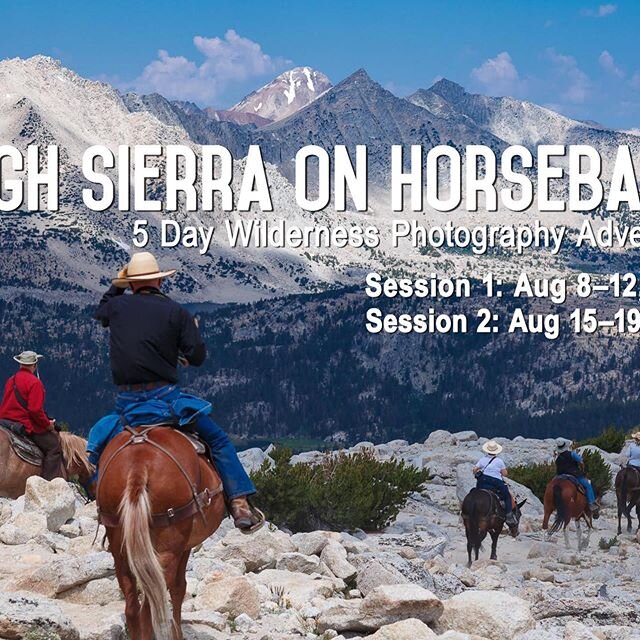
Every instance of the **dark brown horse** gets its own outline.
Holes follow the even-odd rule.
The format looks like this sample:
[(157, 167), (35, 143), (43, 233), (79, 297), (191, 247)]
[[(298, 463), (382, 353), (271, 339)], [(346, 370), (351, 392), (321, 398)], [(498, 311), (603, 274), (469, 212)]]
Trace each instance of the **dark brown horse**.
[[(130, 640), (182, 639), (181, 622), (181, 609), (186, 589), (185, 572), (191, 549), (209, 537), (220, 525), (225, 509), (220, 478), (205, 457), (197, 454), (192, 442), (183, 433), (167, 427), (141, 427), (127, 430), (115, 437), (106, 448), (99, 462), (99, 478), (96, 496), (101, 522), (105, 525), (118, 581), (125, 598), (125, 614)], [(171, 622), (167, 592), (170, 596), (173, 617)]]
[(636, 508), (636, 515), (638, 519), (638, 531), (640, 531), (640, 469), (630, 465), (621, 469), (618, 473), (615, 480), (615, 487), (617, 500), (618, 516), (618, 534), (622, 534), (621, 519), (624, 514), (627, 519), (627, 531), (632, 533), (632, 526), (633, 526), (631, 513), (634, 507)]
[[(574, 482), (565, 478), (555, 477), (547, 485), (544, 496), (544, 514), (542, 526), (543, 530), (548, 530), (548, 536), (562, 529), (564, 533), (566, 547), (570, 549), (569, 536), (567, 528), (571, 520), (575, 520), (578, 540), (578, 550), (586, 549), (589, 545), (590, 537), (593, 526), (591, 513), (586, 496), (577, 486)], [(587, 537), (583, 540), (581, 523), (583, 520), (587, 526)], [(549, 522), (551, 515), (555, 511), (557, 516), (549, 529)]]
[[(480, 547), (488, 532), (492, 540), (490, 560), (497, 560), (497, 543), (505, 523), (505, 511), (501, 500), (494, 492), (487, 489), (473, 488), (463, 500), (461, 511), (467, 539), (468, 567), (472, 566), (472, 551), (475, 555), (475, 560), (478, 560)], [(515, 505), (514, 514), (518, 523), (521, 517), (521, 508), (526, 503), (526, 499)], [(517, 526), (511, 533), (515, 537), (518, 533)]]
[[(27, 479), (32, 476), (41, 474), (41, 467), (24, 461), (15, 453), (11, 445), (10, 437), (4, 430), (0, 429), (0, 497), (15, 499), (24, 494)], [(86, 440), (69, 432), (60, 432), (60, 440), (66, 479), (77, 478), (81, 484), (86, 485), (93, 472), (93, 468), (88, 461), (86, 450)]]

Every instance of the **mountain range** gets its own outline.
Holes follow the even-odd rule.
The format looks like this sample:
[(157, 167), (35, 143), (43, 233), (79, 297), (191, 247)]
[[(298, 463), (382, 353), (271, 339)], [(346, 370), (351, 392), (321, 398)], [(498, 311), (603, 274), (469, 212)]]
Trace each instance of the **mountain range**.
[[(383, 235), (378, 249), (232, 249), (221, 240), (205, 256), (192, 249), (178, 248), (159, 252), (163, 265), (180, 269), (167, 290), (182, 302), (199, 303), (214, 358), (198, 376), (186, 372), (189, 387), (214, 401), (219, 417), (233, 431), (250, 437), (288, 434), (324, 437), (342, 429), (364, 438), (412, 434), (420, 438), (429, 428), (473, 426), (488, 436), (496, 432), (496, 419), (511, 433), (550, 433), (570, 421), (569, 432), (583, 435), (601, 429), (609, 419), (625, 425), (634, 423), (639, 355), (633, 340), (575, 338), (555, 344), (529, 336), (497, 339), (371, 336), (363, 330), (363, 314), (370, 303), (361, 291), (367, 271), (398, 276), (459, 275), (478, 279), (488, 271), (510, 282), (524, 269), (532, 276), (588, 271), (640, 270), (636, 254), (568, 249), (555, 257), (541, 251), (522, 257), (499, 251), (478, 258), (464, 251), (426, 251), (407, 246), (392, 247), (388, 235), (392, 217), (387, 200), (390, 144), (452, 145), (485, 144), (498, 153), (510, 144), (578, 143), (595, 145), (608, 163), (620, 144), (628, 144), (638, 156), (640, 137), (592, 123), (579, 122), (527, 101), (470, 94), (453, 82), (442, 80), (405, 98), (392, 94), (361, 69), (333, 86), (324, 75), (307, 67), (288, 71), (227, 110), (151, 95), (123, 94), (107, 84), (80, 77), (49, 57), (0, 61), (0, 141), (25, 150), (28, 144), (58, 144), (61, 158), (61, 210), (54, 212), (17, 211), (0, 215), (0, 313), (3, 328), (0, 374), (10, 373), (12, 352), (28, 346), (46, 351), (53, 410), (82, 431), (111, 405), (104, 333), (91, 321), (91, 306), (129, 256), (135, 212), (89, 212), (82, 202), (81, 154), (89, 145), (146, 144), (225, 145), (237, 160), (233, 187), (238, 188), (245, 155), (250, 144), (260, 144), (274, 201), (274, 212), (227, 213), (179, 210), (171, 216), (185, 223), (213, 225), (250, 218), (301, 225), (377, 224)], [(304, 212), (296, 204), (292, 175), (295, 152), (304, 145), (368, 145), (371, 183), (370, 210), (366, 213)], [(525, 223), (536, 214), (491, 213), (492, 224)], [(151, 249), (157, 251), (160, 214), (144, 214), (151, 222)], [(458, 224), (485, 222), (480, 214), (453, 213)], [(427, 211), (417, 215), (423, 223), (443, 222), (442, 215)], [(583, 216), (564, 214), (546, 220), (576, 224)], [(212, 311), (210, 303), (239, 303)], [(85, 402), (69, 404), (70, 393)], [(150, 189), (161, 193), (162, 185), (151, 182)], [(389, 309), (405, 310), (396, 302)]]
[[(365, 271), (395, 269), (417, 274), (427, 271), (468, 272), (467, 258), (452, 252), (444, 257), (391, 246), (387, 240), (390, 218), (387, 195), (391, 144), (421, 144), (426, 149), (445, 142), (462, 150), (468, 144), (484, 144), (499, 152), (509, 144), (534, 145), (543, 142), (586, 142), (594, 144), (608, 159), (621, 143), (630, 144), (634, 152), (639, 149), (639, 136), (571, 120), (546, 108), (523, 101), (470, 94), (453, 82), (443, 80), (404, 99), (385, 89), (361, 69), (332, 87), (325, 75), (306, 66), (288, 71), (227, 110), (236, 121), (224, 119), (220, 112), (188, 102), (170, 101), (159, 95), (121, 94), (108, 84), (82, 78), (51, 58), (37, 56), (24, 60), (18, 58), (0, 61), (0, 139), (24, 150), (31, 143), (59, 145), (61, 156), (61, 210), (53, 213), (18, 212), (0, 217), (0, 229), (6, 239), (0, 251), (7, 267), (0, 289), (4, 298), (25, 290), (51, 297), (63, 290), (66, 299), (86, 300), (100, 290), (131, 250), (131, 228), (135, 215), (112, 210), (101, 213), (88, 212), (80, 199), (84, 180), (80, 171), (81, 154), (91, 144), (104, 144), (114, 149), (121, 144), (219, 144), (227, 146), (240, 164), (250, 144), (260, 144), (276, 204), (274, 213), (252, 212), (273, 222), (283, 219), (302, 225), (376, 222), (382, 229), (383, 241), (379, 251), (340, 249), (259, 251), (216, 245), (214, 253), (202, 256), (191, 250), (176, 248), (170, 255), (183, 274), (173, 284), (187, 300), (214, 302), (248, 301), (277, 295), (317, 291), (358, 283)], [(294, 157), (300, 146), (313, 143), (328, 149), (342, 143), (352, 151), (357, 144), (367, 144), (371, 185), (371, 210), (365, 215), (336, 213), (331, 208), (313, 215), (297, 207), (292, 186)], [(215, 225), (240, 216), (178, 210), (176, 218)], [(534, 268), (545, 271), (566, 269), (576, 256), (555, 259), (543, 254), (535, 256)], [(507, 261), (489, 256), (478, 268), (509, 272)], [(513, 213), (492, 214), (492, 222), (513, 222)], [(459, 211), (455, 217), (461, 224), (469, 219)], [(161, 215), (149, 215), (152, 224), (158, 225)], [(157, 247), (157, 234), (152, 234), (152, 246)], [(425, 221), (436, 219), (425, 211)]]

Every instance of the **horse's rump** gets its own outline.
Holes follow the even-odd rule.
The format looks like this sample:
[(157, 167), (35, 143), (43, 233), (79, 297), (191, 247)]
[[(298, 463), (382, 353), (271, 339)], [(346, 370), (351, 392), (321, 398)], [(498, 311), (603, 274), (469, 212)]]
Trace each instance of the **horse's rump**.
[(213, 497), (222, 491), (220, 480), (210, 463), (200, 454), (190, 439), (180, 432), (170, 427), (159, 426), (155, 427), (141, 427), (120, 433), (109, 443), (101, 456), (99, 477), (96, 499), (102, 519), (107, 526), (118, 526), (118, 514), (122, 498), (126, 495), (131, 471), (135, 469), (136, 473), (146, 472), (144, 484), (148, 493), (153, 516), (152, 526), (162, 527), (184, 520), (206, 508)]

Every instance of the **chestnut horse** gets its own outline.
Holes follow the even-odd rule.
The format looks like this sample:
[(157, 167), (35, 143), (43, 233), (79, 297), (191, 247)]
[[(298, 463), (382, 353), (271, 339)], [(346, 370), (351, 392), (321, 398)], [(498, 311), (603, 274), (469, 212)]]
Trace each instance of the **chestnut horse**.
[[(588, 502), (585, 494), (581, 492), (573, 481), (565, 478), (555, 477), (547, 485), (544, 496), (544, 514), (542, 526), (543, 530), (548, 530), (548, 537), (563, 528), (566, 547), (570, 549), (569, 536), (567, 528), (572, 519), (576, 522), (576, 526), (578, 541), (578, 550), (586, 549), (589, 545), (590, 537), (593, 526), (591, 513), (588, 507)], [(584, 520), (587, 526), (587, 535), (583, 541), (581, 521)], [(549, 521), (551, 514), (556, 511), (556, 517), (549, 530)]]
[(638, 522), (638, 531), (640, 531), (640, 469), (630, 465), (621, 469), (618, 473), (615, 480), (615, 487), (617, 500), (618, 516), (618, 534), (622, 533), (621, 520), (623, 513), (627, 519), (627, 531), (632, 533), (632, 520), (631, 513), (635, 505)]
[[(23, 461), (14, 451), (10, 442), (10, 437), (4, 430), (0, 428), (0, 497), (15, 499), (24, 494), (27, 478), (41, 474), (41, 467)], [(64, 469), (67, 480), (76, 476), (81, 484), (86, 485), (93, 472), (93, 468), (88, 461), (86, 450), (86, 440), (69, 432), (60, 432)]]
[[(225, 507), (220, 478), (208, 460), (197, 453), (192, 442), (182, 433), (165, 425), (133, 428), (128, 427), (108, 444), (100, 459), (96, 497), (100, 522), (105, 525), (118, 581), (125, 598), (125, 614), (130, 640), (147, 640), (169, 638), (182, 640), (181, 609), (186, 589), (185, 572), (191, 549), (205, 540), (218, 528), (225, 514)], [(173, 618), (171, 625), (167, 589), (171, 602)]]
[[(480, 547), (487, 534), (491, 535), (492, 543), (490, 560), (497, 560), (497, 544), (505, 522), (505, 511), (500, 498), (492, 491), (487, 489), (473, 488), (463, 500), (461, 514), (463, 519), (467, 539), (468, 567), (472, 567), (472, 551), (475, 555), (475, 560), (478, 560)], [(526, 503), (526, 499), (519, 503), (515, 504), (514, 514), (518, 523), (521, 517), (521, 508)], [(518, 535), (517, 527), (512, 533), (514, 537)]]

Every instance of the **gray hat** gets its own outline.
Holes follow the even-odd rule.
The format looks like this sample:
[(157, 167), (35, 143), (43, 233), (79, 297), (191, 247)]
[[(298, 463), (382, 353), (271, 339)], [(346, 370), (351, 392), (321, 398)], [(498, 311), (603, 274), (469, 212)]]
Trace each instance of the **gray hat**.
[(27, 366), (36, 365), (40, 359), (45, 357), (33, 351), (24, 351), (12, 358), (20, 364)]
[(556, 449), (558, 452), (562, 452), (567, 450), (571, 448), (572, 442), (573, 441), (563, 438), (557, 438), (555, 442)]

